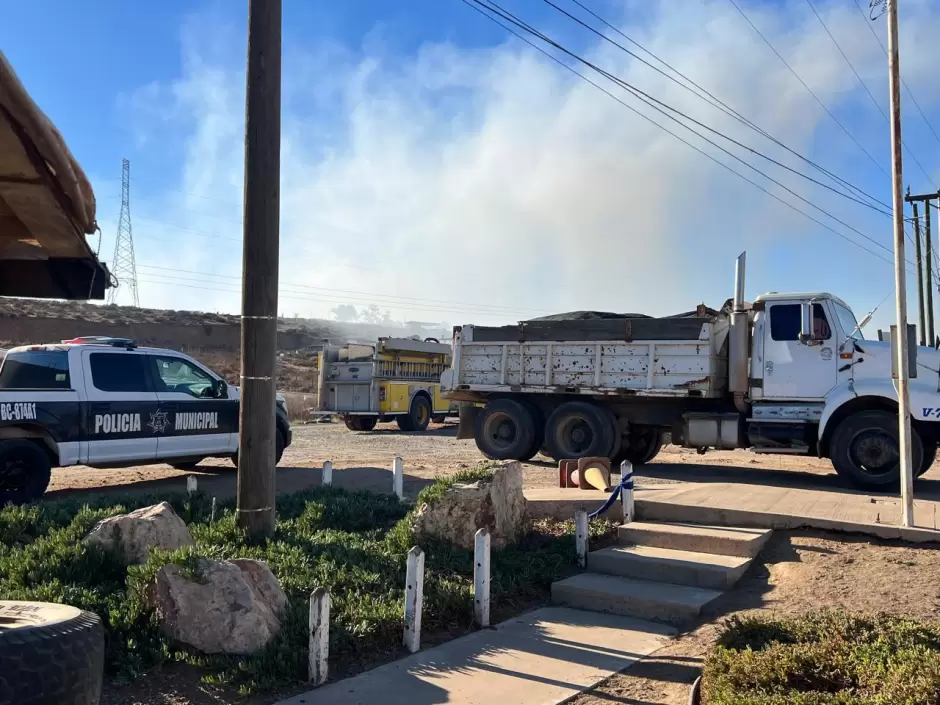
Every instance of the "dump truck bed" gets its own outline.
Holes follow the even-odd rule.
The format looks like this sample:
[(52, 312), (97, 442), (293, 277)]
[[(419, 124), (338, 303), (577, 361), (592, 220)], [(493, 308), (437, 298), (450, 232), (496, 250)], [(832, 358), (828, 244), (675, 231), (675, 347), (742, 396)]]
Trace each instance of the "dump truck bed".
[(503, 327), (465, 326), (455, 329), (453, 366), (443, 378), (444, 388), (458, 399), (501, 392), (523, 392), (572, 394), (717, 397), (723, 395), (727, 387), (727, 349), (728, 318), (722, 316), (679, 318), (629, 318), (594, 320), (533, 321)]

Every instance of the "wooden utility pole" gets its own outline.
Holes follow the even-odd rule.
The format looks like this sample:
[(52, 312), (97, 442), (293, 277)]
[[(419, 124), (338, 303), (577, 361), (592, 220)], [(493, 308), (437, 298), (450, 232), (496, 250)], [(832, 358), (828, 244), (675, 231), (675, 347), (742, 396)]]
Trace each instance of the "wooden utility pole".
[(933, 306), (933, 292), (932, 249), (931, 206), (929, 198), (925, 203), (924, 213), (925, 217), (924, 231), (925, 247), (926, 271), (926, 305), (925, 312), (927, 331), (927, 337), (928, 345), (933, 346), (935, 342), (934, 313)]
[(237, 503), (238, 525), (247, 530), (250, 538), (258, 539), (273, 534), (275, 523), (275, 436), (277, 307), (278, 299), (281, 89), (281, 42), (282, 0), (249, 0), (248, 51), (245, 150), (243, 277), (241, 336), (241, 375)]
[(918, 280), (918, 318), (919, 342), (921, 346), (926, 345), (925, 311), (924, 294), (924, 285), (923, 266), (921, 246), (921, 240), (918, 204), (912, 202), (915, 244), (917, 276)]
[(902, 173), (901, 116), (897, 0), (888, 0), (887, 5), (890, 110), (891, 114), (890, 127), (892, 163), (892, 192), (894, 237), (895, 292), (897, 325), (896, 348), (898, 377), (897, 386), (899, 409), (899, 452), (902, 506), (901, 520), (902, 526), (911, 526), (913, 522), (913, 476), (911, 444), (912, 440), (909, 395), (908, 342), (906, 271)]

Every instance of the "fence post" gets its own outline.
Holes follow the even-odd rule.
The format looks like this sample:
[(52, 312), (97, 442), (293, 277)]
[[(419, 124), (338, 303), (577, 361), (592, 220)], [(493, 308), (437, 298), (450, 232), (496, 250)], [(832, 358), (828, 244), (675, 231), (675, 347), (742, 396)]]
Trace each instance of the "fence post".
[(589, 540), (588, 518), (586, 510), (582, 509), (575, 512), (575, 523), (577, 562), (579, 568), (585, 568), (587, 563), (588, 546)]
[(633, 522), (635, 515), (634, 497), (633, 486), (633, 467), (629, 460), (624, 460), (621, 464), (621, 478), (623, 514), (623, 524)]
[(421, 620), (423, 603), (424, 553), (419, 547), (415, 546), (408, 552), (406, 582), (406, 591), (404, 615), (404, 627), (403, 642), (405, 647), (413, 654), (420, 649), (420, 642)]
[(215, 495), (212, 498), (211, 508), (210, 523), (215, 523), (216, 517), (216, 513), (217, 505)]
[(309, 610), (309, 633), (308, 674), (309, 680), (315, 685), (322, 685), (328, 678), (329, 632), (330, 598), (329, 592), (324, 587), (319, 587), (310, 595)]
[(194, 495), (198, 490), (197, 479), (195, 475), (188, 475), (186, 482), (187, 490), (187, 494), (190, 496)]
[(491, 541), (489, 531), (485, 528), (481, 528), (475, 533), (474, 556), (474, 615), (479, 626), (487, 628), (490, 624), (490, 547)]
[(323, 462), (322, 471), (322, 486), (332, 486), (333, 465), (331, 460), (327, 460)]
[(393, 476), (392, 481), (392, 486), (394, 494), (400, 499), (403, 499), (403, 459), (397, 455), (393, 461), (392, 472)]

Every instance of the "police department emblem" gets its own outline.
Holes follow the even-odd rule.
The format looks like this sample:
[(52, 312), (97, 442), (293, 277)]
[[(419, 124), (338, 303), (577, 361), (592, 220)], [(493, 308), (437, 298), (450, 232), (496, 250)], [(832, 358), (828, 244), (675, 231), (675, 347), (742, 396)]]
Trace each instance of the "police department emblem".
[(151, 427), (154, 433), (164, 433), (169, 425), (167, 413), (158, 410), (150, 415), (151, 420), (148, 425)]

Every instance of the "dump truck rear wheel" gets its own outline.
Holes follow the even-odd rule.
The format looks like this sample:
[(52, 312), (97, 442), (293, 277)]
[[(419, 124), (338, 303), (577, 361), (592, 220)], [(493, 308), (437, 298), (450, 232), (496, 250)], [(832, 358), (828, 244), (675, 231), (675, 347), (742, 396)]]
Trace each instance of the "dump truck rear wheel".
[(534, 455), (538, 447), (535, 442), (536, 436), (536, 425), (531, 412), (527, 405), (511, 399), (499, 399), (489, 402), (477, 415), (475, 426), (475, 440), (478, 448), (487, 458), (495, 460), (527, 460)]
[(658, 454), (662, 447), (662, 434), (660, 430), (652, 427), (632, 427), (630, 433), (623, 438), (623, 445), (615, 460), (618, 466), (623, 460), (627, 460), (634, 465), (642, 465), (648, 463)]
[(564, 459), (575, 459), (583, 457), (610, 457), (614, 444), (614, 429), (609, 417), (602, 408), (585, 402), (567, 402), (559, 407), (549, 416), (545, 430), (545, 441), (551, 455), (556, 461)]

